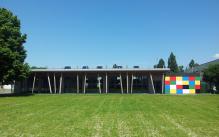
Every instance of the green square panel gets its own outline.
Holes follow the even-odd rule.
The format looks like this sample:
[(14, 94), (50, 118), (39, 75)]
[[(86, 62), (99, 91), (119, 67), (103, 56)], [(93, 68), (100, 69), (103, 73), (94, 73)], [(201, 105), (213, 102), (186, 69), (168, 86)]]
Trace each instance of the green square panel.
[(195, 77), (195, 80), (201, 80), (201, 78), (199, 77)]
[(170, 94), (170, 91), (169, 90), (165, 90), (165, 94)]
[(189, 89), (195, 89), (195, 86), (193, 85), (189, 85)]
[(171, 81), (170, 84), (172, 85), (176, 85), (176, 81)]

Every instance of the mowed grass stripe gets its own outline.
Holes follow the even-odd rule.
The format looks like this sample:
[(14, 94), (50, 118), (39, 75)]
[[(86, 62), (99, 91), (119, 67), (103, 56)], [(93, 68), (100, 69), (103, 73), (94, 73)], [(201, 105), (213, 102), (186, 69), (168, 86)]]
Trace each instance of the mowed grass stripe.
[[(53, 113), (57, 111), (59, 112), (60, 107), (54, 107), (54, 109), (51, 109), (51, 105), (52, 106), (54, 102), (58, 102), (55, 99), (50, 97), (51, 98), (50, 100), (46, 99), (47, 97), (45, 96), (45, 99), (43, 103), (38, 104), (38, 102), (34, 100), (28, 108), (25, 104), (25, 107), (24, 105), (22, 110), (20, 105), (18, 108), (12, 109), (11, 108), (12, 113), (13, 111), (17, 112), (19, 110), (20, 114), (13, 114), (14, 118), (12, 117), (9, 121), (13, 123), (9, 128), (11, 135), (13, 135), (17, 132), (26, 130), (31, 133), (33, 130), (33, 132), (36, 131), (37, 128), (35, 127), (42, 127), (47, 123), (43, 122), (42, 123), (39, 121), (46, 121)], [(65, 105), (61, 105), (61, 107), (65, 107)], [(38, 126), (36, 126), (36, 124), (41, 124)], [(40, 132), (36, 132), (39, 134), (40, 134)], [(18, 116), (20, 117), (17, 117)], [(32, 128), (29, 128), (30, 127)]]
[[(61, 115), (64, 113), (65, 115), (65, 111), (62, 109), (67, 108), (68, 110), (71, 106), (75, 106), (70, 104), (74, 103), (76, 104), (78, 104), (74, 102), (83, 101), (81, 100), (71, 100), (73, 99), (68, 97), (67, 99), (62, 97), (61, 98), (57, 96), (53, 97), (51, 97), (45, 95), (45, 99), (43, 103), (38, 104), (37, 100), (36, 102), (33, 101), (33, 105), (34, 103), (37, 105), (34, 107), (33, 108), (31, 104), (30, 106), (32, 107), (27, 108), (25, 105), (24, 109), (21, 112), (21, 114), (18, 118), (16, 113), (14, 116), (15, 118), (10, 119), (9, 121), (12, 122), (17, 122), (9, 125), (13, 125), (9, 128), (11, 134), (13, 135), (14, 134), (13, 131), (20, 130), (26, 130), (29, 132), (33, 132), (37, 131), (37, 134), (41, 134), (41, 132), (46, 132), (50, 130), (50, 126), (49, 127), (46, 123), (50, 122), (55, 122), (52, 120), (55, 120), (60, 119), (60, 122), (59, 120), (58, 124), (61, 123), (63, 122), (64, 117), (60, 116)], [(36, 128), (35, 127), (34, 129), (35, 125), (42, 127), (38, 129)], [(20, 129), (16, 127), (25, 127), (24, 129)], [(33, 114), (32, 116), (28, 117), (29, 114)], [(57, 125), (57, 123), (54, 123), (52, 125), (54, 124), (54, 126)], [(56, 117), (53, 119), (53, 116), (59, 116), (57, 117)], [(47, 97), (48, 97), (51, 99), (47, 99)], [(29, 127), (33, 127), (33, 128), (29, 128)], [(19, 118), (16, 120), (14, 119)], [(51, 126), (52, 129), (53, 127), (53, 126)], [(11, 109), (12, 111), (14, 110), (12, 109)]]
[[(161, 101), (159, 97), (155, 96), (155, 97), (152, 96), (151, 98), (147, 98), (147, 101), (146, 98), (141, 98), (138, 100), (138, 104), (142, 104), (139, 107), (139, 112), (141, 113), (141, 117), (145, 118), (142, 120), (144, 124), (146, 120), (149, 133), (145, 136), (164, 136), (162, 135), (169, 136), (178, 136), (176, 135), (184, 136), (184, 133), (181, 131), (176, 129), (176, 127), (172, 125), (169, 121), (160, 119), (160, 116), (164, 115), (168, 109), (169, 108), (165, 108), (162, 101)], [(148, 102), (146, 103), (141, 103), (143, 102)]]
[(91, 95), (84, 95), (64, 94), (62, 95), (38, 95), (26, 97), (8, 97), (0, 98), (0, 135), (3, 136), (75, 136), (93, 136), (97, 137), (104, 136), (108, 137), (117, 136), (200, 136), (219, 136), (219, 132), (216, 127), (219, 127), (219, 96), (215, 95), (178, 96), (158, 95), (147, 95), (143, 94), (135, 95), (123, 95), (117, 94), (99, 95), (95, 94)]
[[(212, 116), (211, 110), (210, 112), (209, 109), (206, 108), (206, 104), (204, 105), (200, 105), (197, 101), (196, 99), (192, 100), (191, 98), (195, 97), (200, 97), (202, 98), (204, 96), (187, 96), (185, 97), (181, 96), (177, 96), (177, 98), (172, 98), (172, 102), (168, 98), (168, 105), (164, 105), (167, 106), (172, 106), (168, 109), (167, 107), (168, 112), (164, 115), (162, 116), (169, 116), (163, 118), (168, 120), (179, 129), (180, 129), (186, 133), (190, 136), (202, 135), (209, 136), (209, 134), (212, 130), (205, 125), (208, 125), (211, 119), (214, 120), (214, 121), (219, 119), (219, 117), (214, 118), (215, 113), (218, 116), (217, 109), (215, 106), (210, 109), (215, 111)], [(177, 105), (170, 105), (172, 104), (173, 100), (176, 104)], [(203, 130), (207, 130), (203, 133), (202, 132)]]
[(103, 124), (102, 136), (110, 137), (111, 136), (118, 136), (119, 132), (118, 121), (117, 117), (118, 111), (118, 107), (120, 104), (120, 102), (121, 96), (115, 97), (111, 98), (113, 97), (107, 96), (104, 104), (104, 108), (103, 106), (100, 111), (102, 116)]

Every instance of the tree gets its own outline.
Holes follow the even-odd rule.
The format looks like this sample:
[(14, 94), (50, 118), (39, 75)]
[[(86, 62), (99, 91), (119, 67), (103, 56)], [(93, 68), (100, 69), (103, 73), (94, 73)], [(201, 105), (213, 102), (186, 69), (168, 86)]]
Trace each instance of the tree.
[(203, 79), (211, 85), (217, 86), (216, 87), (216, 89), (219, 93), (219, 64), (213, 64), (215, 65), (211, 65), (206, 69), (204, 71)]
[(191, 69), (197, 66), (199, 66), (199, 64), (197, 63), (192, 59), (189, 64), (189, 68)]
[(165, 61), (161, 58), (158, 63), (159, 64), (154, 65), (154, 68), (165, 68)]
[(184, 72), (184, 66), (182, 65), (180, 66), (179, 67), (179, 72)]
[(26, 38), (26, 34), (22, 34), (20, 30), (20, 22), (16, 15), (14, 17), (13, 13), (8, 10), (4, 8), (0, 8), (0, 84), (10, 84), (14, 82), (14, 80), (20, 80), (24, 78), (28, 75), (29, 71), (29, 67), (27, 63), (25, 63), (26, 53), (26, 52), (23, 45), (25, 42)]
[(195, 63), (196, 62), (192, 59), (189, 64), (189, 68), (194, 68)]
[(168, 68), (170, 68), (171, 72), (177, 73), (178, 71), (178, 66), (175, 55), (171, 52), (171, 53), (168, 59)]
[(162, 58), (158, 61), (160, 62), (157, 64), (157, 68), (165, 68), (165, 62)]

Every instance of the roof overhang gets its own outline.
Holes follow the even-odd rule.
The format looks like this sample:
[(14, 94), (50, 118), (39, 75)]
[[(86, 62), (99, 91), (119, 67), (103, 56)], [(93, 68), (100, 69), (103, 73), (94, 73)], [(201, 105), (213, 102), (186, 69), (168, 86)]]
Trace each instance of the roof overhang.
[(153, 69), (31, 69), (31, 72), (170, 72), (170, 69), (168, 68), (157, 68)]

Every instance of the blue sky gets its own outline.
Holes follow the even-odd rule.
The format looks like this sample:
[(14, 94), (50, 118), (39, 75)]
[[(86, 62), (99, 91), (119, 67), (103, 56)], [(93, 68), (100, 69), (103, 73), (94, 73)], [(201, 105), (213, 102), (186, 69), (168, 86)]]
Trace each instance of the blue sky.
[(219, 52), (219, 0), (0, 0), (0, 6), (8, 9), (18, 16), (21, 21), (22, 27), (22, 32), (27, 34), (28, 37), (25, 45), (28, 55), (26, 61), (33, 66), (46, 66), (50, 68), (56, 68), (68, 65), (75, 67), (85, 65), (92, 67), (99, 65), (111, 67), (114, 63), (125, 66), (131, 67), (134, 65), (138, 65), (149, 68), (158, 62), (159, 58), (164, 58), (166, 62), (171, 50), (177, 57), (178, 64), (186, 66), (192, 58), (199, 63), (203, 63), (215, 59)]

